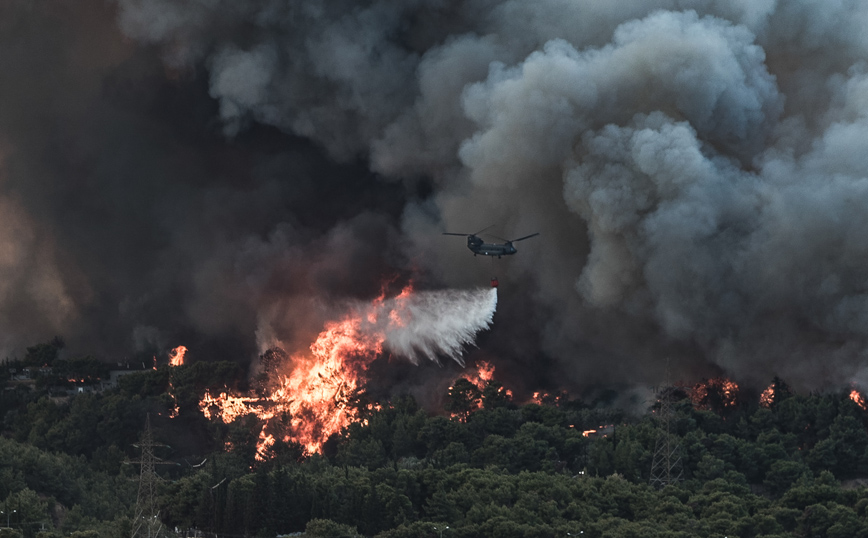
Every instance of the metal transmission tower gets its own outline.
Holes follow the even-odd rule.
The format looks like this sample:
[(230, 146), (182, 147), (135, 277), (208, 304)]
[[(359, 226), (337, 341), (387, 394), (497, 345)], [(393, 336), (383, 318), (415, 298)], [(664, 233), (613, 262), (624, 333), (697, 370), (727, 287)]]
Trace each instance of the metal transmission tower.
[(141, 442), (137, 445), (141, 448), (141, 467), (137, 500), (131, 538), (156, 538), (164, 535), (157, 505), (157, 484), (159, 479), (155, 471), (156, 459), (154, 453), (154, 447), (163, 445), (155, 445), (153, 441), (150, 424), (150, 414), (147, 414), (145, 429)]
[(675, 389), (668, 385), (658, 392), (657, 398), (660, 405), (658, 411), (658, 423), (660, 431), (657, 438), (650, 475), (650, 485), (661, 488), (679, 482), (682, 478), (683, 470), (682, 466), (680, 444), (671, 431), (671, 423), (673, 415), (672, 406), (672, 401)]

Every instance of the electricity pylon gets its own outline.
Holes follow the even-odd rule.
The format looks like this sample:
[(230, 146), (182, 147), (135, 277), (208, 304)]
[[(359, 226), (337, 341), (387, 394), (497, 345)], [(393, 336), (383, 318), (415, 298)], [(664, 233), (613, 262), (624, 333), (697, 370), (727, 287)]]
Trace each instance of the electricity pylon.
[(157, 484), (159, 479), (155, 471), (156, 459), (154, 453), (154, 445), (150, 425), (150, 414), (147, 415), (145, 429), (141, 442), (137, 445), (141, 448), (141, 467), (137, 500), (131, 538), (156, 538), (164, 535), (157, 505)]
[(671, 404), (675, 389), (669, 385), (667, 371), (667, 385), (658, 392), (657, 397), (659, 404), (657, 418), (659, 430), (654, 453), (650, 475), (650, 486), (661, 488), (679, 482), (682, 478), (683, 472), (680, 445), (676, 437), (671, 433), (673, 413)]

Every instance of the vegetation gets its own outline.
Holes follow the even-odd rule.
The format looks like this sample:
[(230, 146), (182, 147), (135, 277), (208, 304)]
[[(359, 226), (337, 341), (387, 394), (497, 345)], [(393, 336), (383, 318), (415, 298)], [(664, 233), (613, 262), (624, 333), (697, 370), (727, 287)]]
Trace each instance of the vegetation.
[[(266, 462), (255, 460), (255, 436), (248, 417), (230, 425), (206, 421), (196, 406), (202, 391), (244, 382), (235, 364), (201, 364), (141, 371), (121, 378), (117, 388), (66, 398), (51, 397), (46, 389), (8, 384), (3, 396), (3, 435), (0, 439), (0, 506), (14, 530), (1, 530), (0, 536), (87, 536), (114, 537), (128, 535), (137, 489), (134, 445), (150, 412), (155, 438), (172, 446), (156, 449), (166, 465), (159, 465), (161, 517), (168, 528), (199, 529), (229, 536), (274, 536), (298, 531), (310, 536), (448, 537), (509, 536), (667, 537), (732, 536), (765, 538), (789, 536), (868, 537), (868, 491), (859, 481), (868, 475), (868, 414), (845, 394), (794, 395), (780, 382), (768, 408), (747, 400), (731, 405), (709, 396), (701, 410), (684, 397), (676, 402), (672, 431), (679, 444), (684, 481), (658, 490), (648, 485), (654, 450), (660, 431), (651, 413), (635, 417), (560, 396), (545, 404), (516, 405), (495, 382), (482, 390), (457, 382), (447, 397), (442, 415), (425, 412), (409, 396), (399, 397), (327, 442), (324, 454), (302, 459), (300, 446), (277, 442)], [(87, 361), (66, 360), (65, 376), (94, 366)], [(582, 431), (615, 425), (607, 437), (584, 436)], [(59, 360), (39, 348), (46, 365)], [(175, 419), (168, 416), (176, 404), (180, 411)]]

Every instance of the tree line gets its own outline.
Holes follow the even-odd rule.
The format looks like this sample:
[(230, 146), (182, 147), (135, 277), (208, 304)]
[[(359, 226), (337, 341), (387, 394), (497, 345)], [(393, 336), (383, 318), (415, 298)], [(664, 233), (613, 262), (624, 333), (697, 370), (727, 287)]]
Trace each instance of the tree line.
[[(633, 414), (561, 395), (543, 404), (513, 402), (496, 381), (481, 389), (461, 380), (452, 386), (440, 411), (423, 410), (411, 396), (399, 396), (371, 410), (359, 399), (365, 417), (328, 441), (322, 454), (305, 458), (300, 446), (277, 441), (265, 462), (256, 460), (256, 418), (246, 416), (229, 425), (205, 420), (196, 405), (204, 390), (244, 385), (243, 373), (232, 363), (196, 364), (138, 372), (121, 378), (117, 389), (60, 400), (35, 391), (4, 390), (3, 435), (0, 439), (0, 511), (15, 510), (14, 531), (24, 536), (122, 536), (129, 533), (136, 493), (135, 446), (147, 414), (151, 414), (155, 438), (170, 446), (156, 450), (167, 465), (159, 465), (161, 518), (168, 528), (195, 529), (224, 536), (275, 536), (299, 531), (311, 536), (448, 537), (503, 536), (674, 537), (707, 536), (776, 537), (791, 536), (868, 537), (868, 491), (861, 484), (868, 474), (868, 414), (844, 392), (798, 395), (777, 379), (774, 399), (763, 407), (754, 399), (724, 405), (712, 394), (701, 410), (683, 394), (676, 394), (670, 429), (678, 445), (684, 480), (659, 490), (648, 485), (655, 446), (661, 430), (652, 413)], [(583, 431), (614, 425), (607, 437), (584, 436)], [(177, 404), (181, 414), (170, 419), (168, 411)]]

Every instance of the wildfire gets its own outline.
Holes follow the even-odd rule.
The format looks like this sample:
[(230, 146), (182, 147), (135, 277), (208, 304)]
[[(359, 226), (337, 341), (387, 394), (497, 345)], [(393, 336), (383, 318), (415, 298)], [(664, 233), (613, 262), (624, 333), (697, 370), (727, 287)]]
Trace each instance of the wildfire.
[(207, 393), (200, 402), (200, 408), (207, 418), (217, 417), (229, 424), (239, 417), (250, 413), (267, 422), (260, 433), (256, 458), (263, 459), (275, 441), (274, 435), (266, 432), (270, 420), (279, 415), (289, 415), (289, 431), (282, 435), (284, 442), (294, 441), (300, 443), (309, 455), (320, 450), (326, 439), (358, 418), (358, 410), (351, 405), (351, 400), (358, 390), (368, 364), (382, 352), (382, 338), (359, 333), (360, 316), (352, 316), (340, 322), (328, 324), (311, 346), (309, 354), (296, 355), (291, 358), (294, 368), (289, 375), (280, 377), (270, 393), (263, 398), (228, 395), (224, 392), (216, 398)]
[(188, 348), (182, 345), (175, 348), (169, 352), (170, 366), (180, 366), (184, 364), (184, 358)]
[[(354, 304), (343, 318), (327, 323), (307, 350), (290, 354), (276, 347), (263, 355), (261, 380), (255, 396), (222, 393), (216, 396), (206, 392), (198, 406), (205, 416), (230, 423), (240, 416), (252, 414), (262, 421), (257, 450), (257, 459), (266, 459), (278, 441), (299, 443), (308, 455), (320, 451), (324, 442), (353, 422), (365, 419), (365, 415), (379, 407), (375, 404), (361, 405), (358, 398), (366, 381), (370, 364), (387, 349), (415, 363), (424, 358), (436, 361), (445, 356), (463, 364), (461, 355), (465, 346), (472, 344), (478, 332), (489, 327), (496, 307), (496, 289), (415, 291), (409, 284), (396, 296), (387, 299), (385, 290), (369, 304)], [(490, 377), (494, 368), (487, 365), (476, 375)]]
[(608, 425), (601, 425), (594, 429), (584, 430), (582, 433), (583, 437), (588, 438), (594, 438), (601, 437), (605, 438), (614, 432), (615, 426), (612, 424)]
[[(185, 346), (181, 345), (169, 351), (170, 367), (175, 367), (183, 365), (184, 361), (184, 357), (187, 351)], [(168, 415), (171, 418), (176, 418), (180, 411), (178, 400), (174, 390), (173, 375), (170, 369), (169, 376), (169, 394), (174, 404)], [(154, 360), (156, 366), (156, 357)]]
[(557, 402), (560, 397), (556, 394), (552, 394), (548, 392), (544, 391), (536, 391), (538, 392), (533, 392), (531, 398), (528, 403), (531, 403), (539, 405), (549, 405)]
[[(207, 392), (200, 402), (200, 409), (207, 418), (216, 417), (229, 424), (238, 417), (252, 413), (265, 422), (260, 433), (257, 448), (257, 459), (265, 459), (277, 436), (285, 442), (298, 442), (309, 455), (319, 451), (326, 439), (360, 418), (360, 409), (352, 403), (365, 380), (367, 367), (382, 353), (387, 330), (405, 325), (408, 320), (405, 304), (413, 289), (408, 285), (396, 298), (386, 301), (383, 294), (366, 308), (351, 312), (342, 320), (328, 323), (307, 351), (293, 355), (286, 361), (291, 367), (291, 371), (272, 380), (265, 397), (236, 396), (223, 393), (216, 397)], [(287, 418), (273, 425), (268, 422), (276, 417)]]
[[(463, 421), (466, 420), (469, 414), (483, 407), (483, 400), (482, 395), (485, 390), (494, 379), (494, 373), (495, 369), (494, 365), (486, 361), (480, 361), (471, 369), (467, 369), (460, 375), (458, 379), (464, 379), (472, 385), (475, 393), (468, 409), (464, 409), (451, 414), (452, 417)], [(497, 393), (507, 399), (511, 399), (513, 395), (512, 391), (502, 386), (497, 386)], [(455, 385), (449, 387), (450, 391), (455, 390)]]
[(487, 361), (481, 361), (476, 364), (475, 370), (465, 370), (460, 377), (467, 380), (479, 388), (480, 391), (483, 390), (488, 383), (493, 380), (495, 366)]
[(689, 397), (694, 406), (699, 409), (708, 409), (717, 404), (723, 407), (729, 407), (735, 405), (739, 390), (738, 385), (734, 382), (723, 377), (707, 379), (704, 383), (698, 383), (691, 389), (688, 392)]
[(865, 398), (858, 390), (854, 388), (850, 391), (849, 398), (854, 402), (861, 408), (864, 410), (868, 409), (868, 405)]
[(766, 408), (770, 407), (774, 401), (775, 393), (775, 384), (773, 383), (766, 388), (760, 395), (760, 405)]

